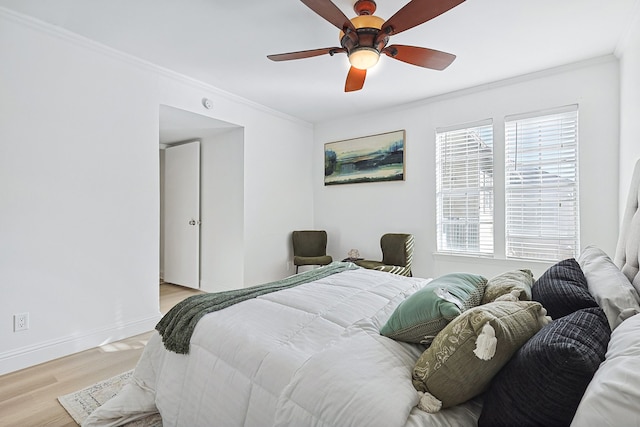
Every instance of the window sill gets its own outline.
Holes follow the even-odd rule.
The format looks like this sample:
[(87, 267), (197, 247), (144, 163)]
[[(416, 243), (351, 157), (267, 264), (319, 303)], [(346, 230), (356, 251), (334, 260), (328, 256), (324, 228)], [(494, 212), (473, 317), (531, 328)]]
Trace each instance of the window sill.
[(465, 270), (472, 273), (483, 274), (487, 277), (499, 274), (506, 271), (520, 269), (528, 269), (532, 271), (535, 277), (538, 277), (556, 262), (551, 262), (527, 259), (513, 259), (499, 258), (488, 256), (477, 256), (464, 254), (444, 253), (437, 252), (432, 254), (435, 264), (435, 270), (438, 275), (448, 272)]

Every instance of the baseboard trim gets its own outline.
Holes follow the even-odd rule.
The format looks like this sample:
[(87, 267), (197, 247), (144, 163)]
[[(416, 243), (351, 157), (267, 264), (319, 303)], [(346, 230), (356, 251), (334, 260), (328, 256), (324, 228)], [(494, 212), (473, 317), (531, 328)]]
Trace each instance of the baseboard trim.
[(80, 334), (76, 334), (23, 347), (0, 353), (0, 375), (13, 372), (89, 349), (104, 345), (153, 330), (162, 316), (159, 312), (157, 315), (143, 318), (124, 323), (118, 323), (112, 326), (99, 329)]

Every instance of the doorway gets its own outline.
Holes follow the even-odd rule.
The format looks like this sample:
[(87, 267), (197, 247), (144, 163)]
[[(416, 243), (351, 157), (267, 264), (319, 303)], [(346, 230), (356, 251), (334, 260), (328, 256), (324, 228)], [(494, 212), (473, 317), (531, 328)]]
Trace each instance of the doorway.
[[(199, 218), (193, 218), (196, 224), (186, 226), (198, 231), (199, 241), (198, 251), (180, 262), (192, 269), (194, 264), (199, 265), (195, 286), (179, 283), (180, 285), (193, 287), (209, 292), (232, 289), (243, 287), (244, 183), (244, 128), (233, 124), (172, 107), (161, 105), (160, 111), (160, 279), (164, 281), (167, 265), (166, 254), (172, 252), (180, 257), (189, 251), (174, 246), (167, 252), (167, 236), (165, 231), (166, 195), (167, 184), (165, 173), (167, 148), (182, 145), (187, 142), (196, 140), (200, 141), (200, 164), (199, 185), (200, 207)], [(190, 216), (186, 221), (192, 221)], [(171, 256), (174, 261), (176, 255)]]

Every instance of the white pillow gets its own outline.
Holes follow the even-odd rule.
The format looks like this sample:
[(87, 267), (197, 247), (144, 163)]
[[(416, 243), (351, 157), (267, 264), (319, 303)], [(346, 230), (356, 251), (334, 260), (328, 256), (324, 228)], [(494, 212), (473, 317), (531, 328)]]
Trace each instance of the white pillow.
[(640, 316), (635, 316), (626, 321), (612, 333), (605, 360), (599, 367), (584, 394), (571, 424), (572, 427), (595, 426), (640, 426), (640, 410), (638, 406), (640, 399), (640, 346)]
[(578, 261), (586, 278), (589, 291), (606, 314), (612, 331), (626, 319), (640, 312), (640, 297), (629, 280), (602, 250), (594, 246), (587, 246), (579, 256)]

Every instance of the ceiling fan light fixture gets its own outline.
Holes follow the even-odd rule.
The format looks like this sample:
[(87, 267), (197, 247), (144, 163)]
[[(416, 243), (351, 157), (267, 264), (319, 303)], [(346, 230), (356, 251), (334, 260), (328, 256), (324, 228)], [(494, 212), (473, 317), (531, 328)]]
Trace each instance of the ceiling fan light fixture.
[[(371, 15), (360, 15), (350, 19), (353, 25), (356, 30), (361, 29), (371, 29), (380, 30), (385, 22), (385, 20), (377, 16)], [(344, 31), (340, 31), (339, 36), (340, 41), (345, 35)]]
[(380, 30), (385, 22), (385, 20), (378, 16), (372, 15), (360, 15), (350, 19), (356, 29), (363, 28), (372, 28)]
[(349, 56), (349, 60), (350, 64), (354, 67), (362, 70), (366, 70), (371, 68), (376, 65), (380, 57), (380, 53), (376, 49), (368, 47), (360, 47), (350, 52)]

